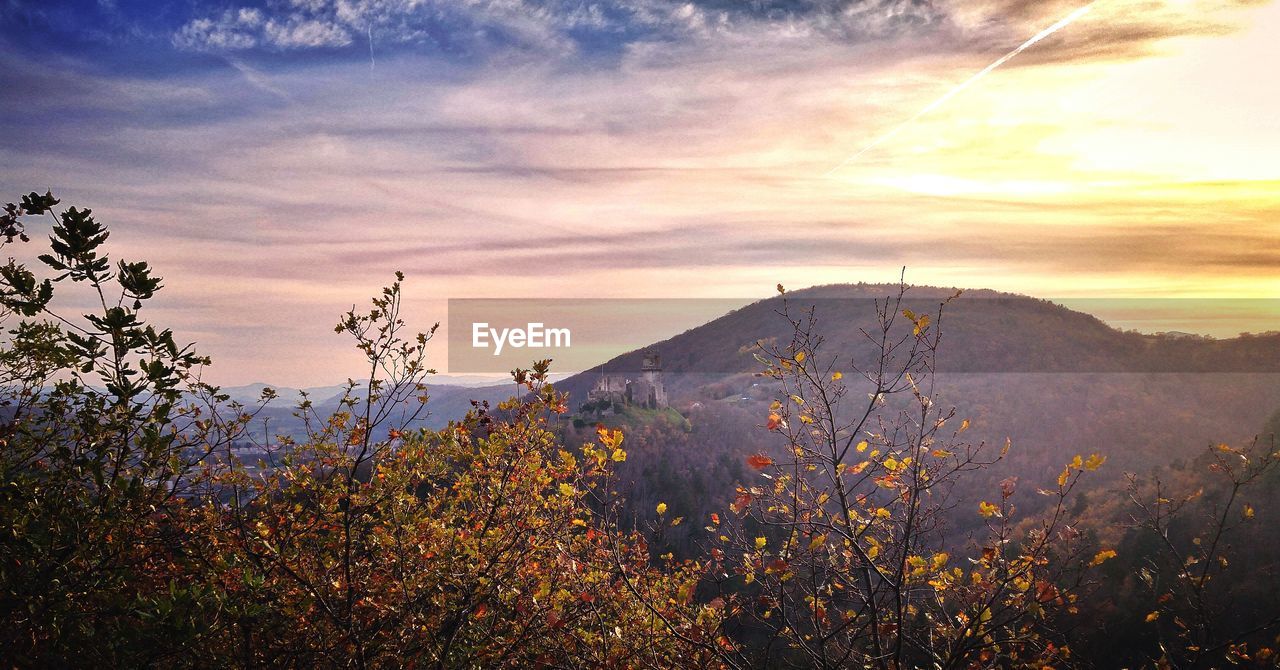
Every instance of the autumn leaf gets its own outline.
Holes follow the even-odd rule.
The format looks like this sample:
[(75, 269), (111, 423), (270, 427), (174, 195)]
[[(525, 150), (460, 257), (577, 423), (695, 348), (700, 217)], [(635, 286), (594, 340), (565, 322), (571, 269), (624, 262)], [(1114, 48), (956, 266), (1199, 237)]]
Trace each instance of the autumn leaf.
[(1106, 457), (1096, 453), (1089, 456), (1089, 457), (1084, 463), (1084, 468), (1089, 471), (1095, 471), (1106, 461)]
[(656, 511), (658, 515), (664, 515), (668, 508), (666, 502), (660, 502), (656, 507)]
[(756, 537), (754, 542), (756, 550), (760, 550), (764, 549), (767, 543), (767, 539), (764, 537)]
[(832, 381), (837, 381), (842, 380), (843, 376), (842, 372), (836, 371), (831, 376)]
[(986, 501), (979, 501), (979, 512), (982, 517), (986, 518), (990, 518), (999, 514), (999, 507)]
[(1057, 598), (1059, 593), (1057, 588), (1050, 582), (1043, 580), (1039, 580), (1036, 584), (1036, 600), (1041, 603), (1047, 603)]
[(1116, 557), (1117, 553), (1113, 550), (1107, 549), (1098, 552), (1093, 558), (1088, 565), (1092, 567), (1100, 565), (1108, 560)]
[(1015, 491), (1018, 477), (1014, 476), (1015, 477), (1009, 477), (1001, 481), (1000, 484), (1002, 498), (1007, 499), (1012, 496)]
[(763, 454), (755, 454), (747, 457), (747, 464), (754, 469), (759, 470), (766, 468), (774, 463), (773, 459)]
[(766, 425), (767, 430), (775, 430), (782, 425), (781, 417), (775, 413), (771, 413), (768, 418)]

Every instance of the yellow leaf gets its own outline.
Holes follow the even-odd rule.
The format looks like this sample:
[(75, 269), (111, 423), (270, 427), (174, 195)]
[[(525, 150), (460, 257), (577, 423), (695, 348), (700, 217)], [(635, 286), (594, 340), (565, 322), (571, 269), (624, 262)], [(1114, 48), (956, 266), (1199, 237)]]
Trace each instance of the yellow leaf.
[(755, 548), (758, 550), (762, 549), (766, 546), (767, 542), (766, 537), (756, 537), (755, 540)]
[(1158, 611), (1152, 611), (1146, 615), (1145, 620), (1148, 623), (1156, 621), (1160, 615)]
[(667, 511), (667, 505), (665, 502), (661, 502), (657, 505), (656, 510), (657, 514), (662, 515)]
[(970, 425), (970, 419), (964, 419), (958, 432), (962, 432), (968, 429)]
[(838, 381), (842, 379), (843, 375), (841, 372), (837, 371), (832, 374), (832, 377), (831, 377), (833, 381)]
[(856, 450), (859, 452), (865, 452), (869, 446), (867, 441), (864, 440), (859, 442), (856, 446)]
[(801, 351), (796, 353), (795, 357), (796, 363), (801, 363), (805, 360), (806, 356), (805, 352)]
[(986, 501), (979, 501), (979, 511), (981, 516), (985, 518), (991, 518), (999, 513), (999, 507)]
[(613, 451), (611, 458), (614, 462), (623, 462), (627, 459), (627, 454), (623, 449), (618, 448)]
[(1247, 504), (1243, 506), (1242, 514), (1243, 518), (1247, 519), (1251, 519), (1255, 516), (1255, 511), (1253, 507)]
[(1090, 562), (1088, 566), (1092, 567), (1097, 566), (1117, 556), (1114, 550), (1107, 549), (1098, 552)]
[(559, 486), (559, 491), (561, 495), (568, 497), (574, 495), (575, 491), (574, 487), (569, 484), (565, 483), (561, 483)]
[(1084, 469), (1091, 471), (1095, 471), (1106, 461), (1106, 457), (1096, 453), (1090, 456), (1084, 463)]

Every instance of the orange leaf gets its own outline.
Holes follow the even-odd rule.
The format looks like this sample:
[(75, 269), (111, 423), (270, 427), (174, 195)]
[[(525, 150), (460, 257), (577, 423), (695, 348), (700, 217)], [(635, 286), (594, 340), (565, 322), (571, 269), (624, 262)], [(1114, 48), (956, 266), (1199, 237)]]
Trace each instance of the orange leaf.
[(759, 470), (769, 466), (774, 463), (773, 459), (762, 454), (755, 454), (748, 457), (747, 460), (748, 465), (753, 468)]

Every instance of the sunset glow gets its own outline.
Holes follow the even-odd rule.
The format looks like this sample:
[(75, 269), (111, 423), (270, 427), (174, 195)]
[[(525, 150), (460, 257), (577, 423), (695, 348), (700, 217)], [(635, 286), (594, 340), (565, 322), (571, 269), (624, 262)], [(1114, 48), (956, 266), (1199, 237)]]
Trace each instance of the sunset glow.
[[(1, 177), (9, 195), (49, 187), (67, 203), (92, 205), (126, 255), (149, 260), (167, 280), (163, 319), (213, 355), (219, 380), (319, 384), (343, 378), (351, 357), (328, 325), (398, 269), (407, 273), (411, 316), (424, 326), (442, 318), (445, 299), (467, 297), (766, 297), (775, 285), (895, 281), (903, 265), (912, 283), (1007, 290), (1049, 298), (1276, 298), (1280, 282), (1280, 88), (1257, 77), (1280, 61), (1280, 3), (1106, 0), (905, 126), (909, 119), (1012, 49), (1080, 6), (1080, 2), (776, 3), (779, 11), (755, 13), (701, 3), (637, 0), (574, 13), (561, 2), (469, 3), (466, 9), (405, 0), (273, 2), (152, 13), (136, 3), (25, 3), (0, 6), (0, 19), (13, 28), (0, 45), (4, 85)], [(1260, 315), (1223, 324), (1188, 323), (1179, 330), (1220, 334), (1280, 328)], [(466, 27), (440, 38), (446, 19)]]

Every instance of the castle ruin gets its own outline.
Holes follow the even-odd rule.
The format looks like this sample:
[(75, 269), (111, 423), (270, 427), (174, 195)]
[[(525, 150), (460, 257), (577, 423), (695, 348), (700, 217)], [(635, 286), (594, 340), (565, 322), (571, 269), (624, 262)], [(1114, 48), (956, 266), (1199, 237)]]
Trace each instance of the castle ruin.
[(644, 354), (639, 378), (630, 378), (624, 375), (601, 375), (592, 390), (588, 392), (588, 402), (599, 412), (616, 405), (641, 407), (650, 409), (667, 408), (668, 402), (663, 380), (660, 356), (656, 352), (649, 351)]

